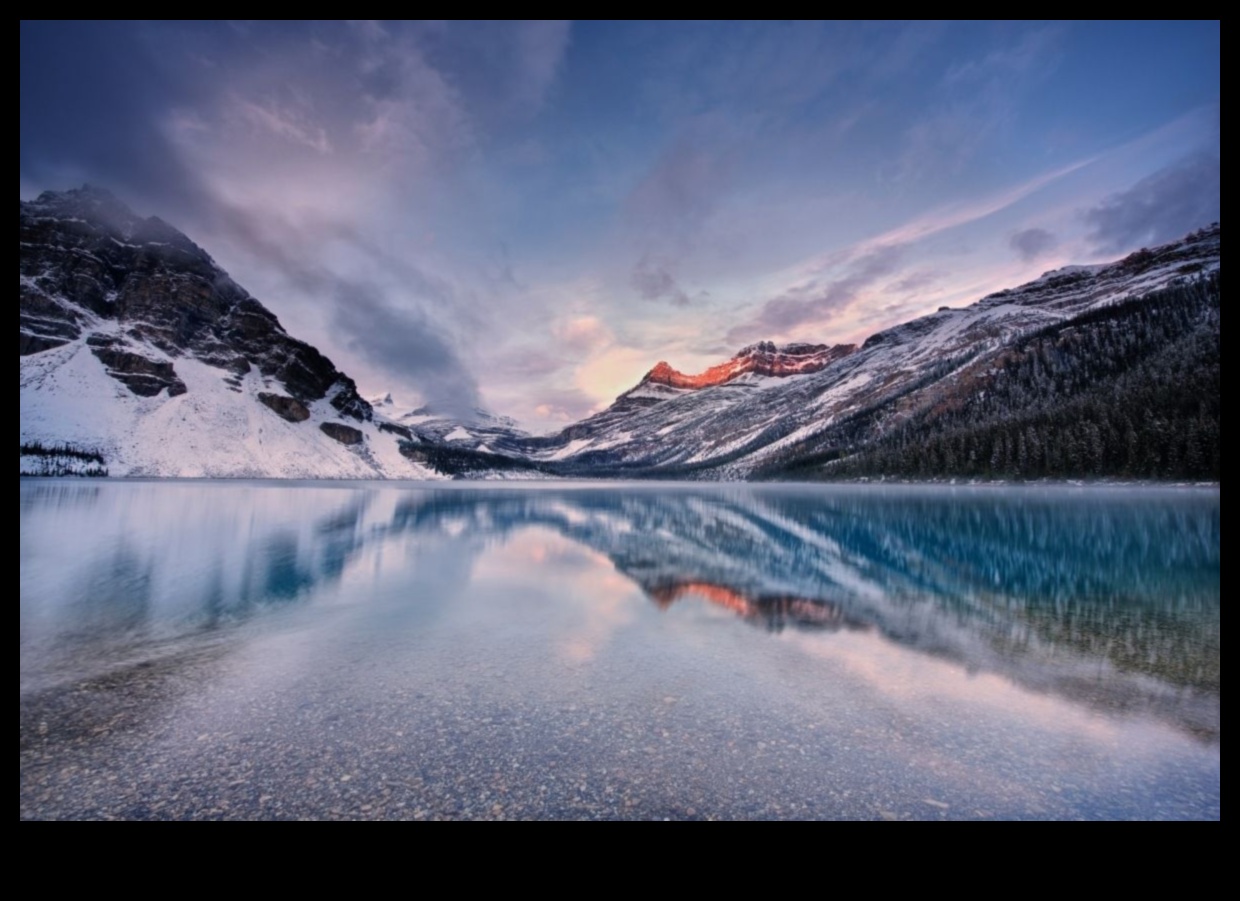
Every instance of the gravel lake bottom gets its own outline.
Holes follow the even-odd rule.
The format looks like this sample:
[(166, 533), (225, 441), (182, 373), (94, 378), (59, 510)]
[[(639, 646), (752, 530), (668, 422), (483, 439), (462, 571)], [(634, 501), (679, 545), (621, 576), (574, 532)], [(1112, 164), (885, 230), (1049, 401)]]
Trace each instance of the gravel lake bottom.
[(21, 480), (20, 818), (33, 819), (1220, 819), (1220, 510), (1218, 489), (632, 485), (460, 486), (378, 483), (169, 482)]

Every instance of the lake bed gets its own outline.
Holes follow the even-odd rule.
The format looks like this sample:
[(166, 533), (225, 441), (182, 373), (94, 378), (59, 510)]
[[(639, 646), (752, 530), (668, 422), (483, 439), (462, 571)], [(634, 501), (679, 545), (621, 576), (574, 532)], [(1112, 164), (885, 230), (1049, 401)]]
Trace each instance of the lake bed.
[(27, 818), (508, 818), (1209, 819), (1221, 817), (1219, 489), (616, 484), (460, 485), (390, 483), (28, 480), (21, 487), (20, 816)]

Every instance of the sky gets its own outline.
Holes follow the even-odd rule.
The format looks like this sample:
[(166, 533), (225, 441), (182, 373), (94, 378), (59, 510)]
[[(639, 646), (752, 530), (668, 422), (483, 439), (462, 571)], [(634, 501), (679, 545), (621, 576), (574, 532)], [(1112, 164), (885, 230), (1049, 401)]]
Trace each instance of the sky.
[(203, 23), (21, 22), (20, 39), (20, 197), (91, 184), (111, 190), (139, 214), (159, 216), (190, 236), (296, 336), (319, 347), (370, 396), (390, 392), (401, 410), (425, 404), (459, 415), (480, 406), (545, 433), (604, 408), (660, 360), (695, 373), (760, 340), (846, 344), (939, 307), (963, 305), (1061, 266), (1106, 261), (1220, 219), (1220, 23), (1128, 23)]

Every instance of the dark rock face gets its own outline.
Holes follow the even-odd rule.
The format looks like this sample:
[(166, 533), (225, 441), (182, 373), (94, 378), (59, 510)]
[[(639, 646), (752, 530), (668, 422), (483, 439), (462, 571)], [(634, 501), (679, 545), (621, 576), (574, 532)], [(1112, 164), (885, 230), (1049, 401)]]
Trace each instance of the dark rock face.
[(381, 422), (378, 426), (379, 430), (393, 434), (402, 437), (407, 441), (412, 441), (414, 436), (412, 432), (409, 428), (394, 423), (386, 422)]
[(187, 388), (176, 374), (172, 363), (159, 361), (116, 347), (106, 346), (92, 346), (92, 352), (107, 368), (107, 373), (125, 385), (136, 395), (147, 397), (154, 396), (166, 388), (170, 397), (186, 393)]
[[(141, 219), (108, 192), (90, 186), (65, 192), (46, 192), (33, 202), (20, 202), (20, 355), (39, 353), (81, 338), (84, 322), (95, 317), (137, 343), (147, 343), (173, 358), (188, 355), (240, 377), (253, 370), (283, 385), (291, 397), (303, 405), (330, 395), (332, 406), (344, 416), (365, 422), (373, 416), (370, 406), (357, 393), (355, 384), (312, 346), (288, 336), (275, 316), (228, 277), (200, 247), (158, 218)], [(136, 393), (148, 396), (167, 386), (170, 395), (186, 390), (169, 365), (145, 359), (145, 364), (111, 354), (109, 363), (96, 347), (95, 352), (114, 375)]]
[(80, 336), (79, 315), (75, 310), (48, 297), (22, 279), (19, 290), (19, 354), (23, 356), (60, 346)]
[(287, 421), (295, 423), (304, 421), (309, 418), (310, 413), (306, 406), (294, 398), (286, 396), (264, 392), (258, 394), (258, 398), (261, 402)]
[(361, 444), (364, 436), (361, 431), (345, 424), (333, 422), (325, 422), (320, 425), (320, 429), (330, 437), (343, 444), (351, 446)]

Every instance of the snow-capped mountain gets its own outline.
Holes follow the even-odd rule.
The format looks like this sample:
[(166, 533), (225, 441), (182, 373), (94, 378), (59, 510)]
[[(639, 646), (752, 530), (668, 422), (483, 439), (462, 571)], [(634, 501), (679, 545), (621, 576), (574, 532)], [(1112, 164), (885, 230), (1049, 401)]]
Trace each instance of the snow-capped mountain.
[[(902, 428), (917, 424), (926, 439), (942, 413), (951, 412), (961, 427), (1068, 405), (1138, 369), (1149, 377), (1172, 342), (1190, 342), (1204, 384), (1194, 389), (1217, 410), (1218, 388), (1209, 384), (1209, 370), (1217, 380), (1220, 229), (1217, 224), (1164, 246), (1139, 251), (1113, 264), (1060, 268), (1018, 288), (998, 292), (962, 309), (947, 308), (872, 335), (861, 347), (763, 343), (743, 349), (736, 357), (697, 375), (686, 375), (661, 362), (607, 409), (550, 437), (512, 441), (512, 452), (545, 471), (569, 474), (670, 475), (698, 478), (741, 478), (777, 474), (812, 460), (816, 472), (874, 448)], [(1089, 474), (1178, 475), (1182, 472), (1164, 459), (1148, 466), (1128, 461), (1042, 459), (1037, 469), (1025, 456), (1026, 474)], [(947, 459), (921, 475), (1020, 474), (1017, 447), (1000, 447), (994, 467), (968, 469)], [(1024, 392), (1000, 410), (992, 399), (1012, 390), (1005, 380), (1022, 362), (1045, 356), (1062, 385), (1038, 369)], [(1217, 424), (1217, 412), (1196, 414), (1204, 431)], [(1116, 423), (1098, 428), (1134, 429), (1143, 442), (1142, 425)], [(989, 462), (999, 436), (983, 447)], [(1201, 436), (1202, 453), (1210, 454), (1209, 436)], [(1168, 307), (1156, 330), (1148, 323)], [(1117, 395), (1096, 401), (1103, 404), (1124, 400)], [(1159, 414), (1145, 397), (1145, 414)], [(1114, 391), (1137, 391), (1132, 385), (1119, 384)], [(1168, 424), (1180, 414), (1164, 410)]]
[(196, 244), (158, 218), (140, 218), (108, 192), (90, 186), (66, 192), (46, 192), (33, 202), (20, 202), (20, 424), (23, 471), (43, 472), (49, 459), (72, 462), (74, 453), (93, 455), (111, 475), (426, 478), (428, 471), (401, 453), (400, 436), (383, 430), (352, 381), (313, 347), (288, 335), (274, 315), (236, 283)]
[(138, 217), (106, 191), (85, 187), (20, 205), (20, 353), (22, 470), (26, 472), (107, 472), (113, 475), (333, 477), (670, 477), (715, 479), (901, 476), (1219, 478), (1220, 229), (1217, 223), (1169, 244), (1139, 251), (1111, 264), (1067, 267), (959, 309), (947, 308), (872, 335), (860, 345), (757, 343), (699, 374), (685, 374), (661, 361), (608, 408), (551, 436), (530, 436), (509, 419), (480, 409), (463, 419), (424, 407), (402, 413), (389, 395), (363, 400), (352, 381), (315, 348), (286, 334), (275, 316), (228, 277), (199, 246), (159, 219)]
[(463, 418), (439, 412), (428, 406), (423, 406), (411, 411), (395, 416), (392, 421), (406, 427), (423, 441), (471, 449), (485, 453), (497, 450), (513, 450), (515, 442), (531, 437), (518, 427), (516, 420), (479, 408), (474, 409), (471, 416)]

